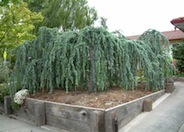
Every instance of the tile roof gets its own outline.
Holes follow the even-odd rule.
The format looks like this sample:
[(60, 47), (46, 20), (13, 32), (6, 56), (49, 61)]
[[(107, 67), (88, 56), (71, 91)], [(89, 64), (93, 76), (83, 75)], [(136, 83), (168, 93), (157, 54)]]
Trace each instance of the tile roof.
[[(165, 31), (160, 33), (164, 34), (170, 41), (175, 40), (179, 40), (184, 39), (184, 32), (183, 32), (179, 30), (174, 30), (172, 31)], [(134, 40), (138, 39), (140, 35), (135, 35), (133, 36), (127, 36), (126, 38), (130, 40)]]

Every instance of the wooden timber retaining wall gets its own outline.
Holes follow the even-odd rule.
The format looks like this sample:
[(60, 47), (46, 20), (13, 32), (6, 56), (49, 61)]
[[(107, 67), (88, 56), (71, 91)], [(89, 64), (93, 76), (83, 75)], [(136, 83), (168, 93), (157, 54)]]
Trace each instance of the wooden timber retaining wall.
[[(17, 112), (13, 113), (19, 117), (24, 118), (32, 122), (36, 125), (40, 125), (39, 126), (47, 124), (48, 125), (73, 132), (117, 132), (119, 128), (123, 127), (124, 126), (130, 121), (143, 111), (143, 101), (147, 99), (149, 99), (153, 101), (153, 102), (166, 92), (164, 91), (166, 90), (162, 90), (157, 92), (143, 97), (111, 108), (107, 109), (92, 108), (88, 107), (77, 106), (59, 103), (50, 102), (48, 101), (44, 101), (28, 98), (27, 97), (24, 104)], [(12, 112), (10, 111), (6, 111), (5, 114), (9, 114)], [(5, 101), (6, 103), (8, 99), (6, 96)], [(8, 107), (8, 105), (4, 105), (4, 107)], [(3, 108), (6, 109), (8, 108)]]
[(0, 113), (4, 113), (4, 104), (2, 103), (0, 103)]
[(157, 92), (137, 99), (123, 104), (115, 107), (111, 108), (105, 110), (105, 125), (106, 131), (104, 132), (115, 132), (120, 128), (124, 126), (133, 119), (139, 114), (143, 111), (143, 101), (147, 99), (153, 100), (152, 101), (152, 102), (156, 101), (158, 98), (162, 96), (165, 92), (164, 90)]

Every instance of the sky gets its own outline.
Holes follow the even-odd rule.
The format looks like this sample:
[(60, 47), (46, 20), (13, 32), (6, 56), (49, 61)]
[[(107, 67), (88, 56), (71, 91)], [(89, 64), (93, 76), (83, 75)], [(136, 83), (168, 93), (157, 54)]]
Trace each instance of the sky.
[[(167, 31), (174, 30), (174, 27), (170, 22), (172, 19), (180, 17), (184, 17), (183, 4), (184, 6), (184, 0), (88, 0), (88, 4), (90, 7), (94, 7), (97, 11), (99, 17), (103, 17), (107, 18), (107, 24), (109, 31), (113, 31), (118, 30), (122, 31), (123, 35), (128, 36), (141, 34), (145, 31), (149, 29), (155, 29), (161, 32), (163, 31)], [(98, 20), (95, 25), (98, 26), (100, 22)]]

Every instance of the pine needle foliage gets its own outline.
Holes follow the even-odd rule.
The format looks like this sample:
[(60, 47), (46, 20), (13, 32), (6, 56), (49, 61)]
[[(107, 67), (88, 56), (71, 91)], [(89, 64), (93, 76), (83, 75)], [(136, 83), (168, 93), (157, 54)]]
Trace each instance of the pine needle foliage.
[(48, 90), (52, 93), (56, 88), (65, 89), (67, 93), (72, 90), (83, 89), (87, 90), (90, 92), (99, 91), (103, 91), (112, 86), (117, 86), (123, 89), (135, 89), (137, 85), (137, 74), (138, 70), (142, 69), (145, 79), (146, 77), (147, 88), (153, 90), (162, 89), (162, 81), (163, 77), (169, 73), (168, 67), (170, 66), (166, 55), (161, 45), (161, 41), (163, 43), (168, 42), (164, 36), (155, 30), (145, 32), (138, 40), (134, 41), (127, 40), (121, 33), (109, 33), (106, 29), (102, 28), (87, 27), (78, 31), (68, 31), (60, 33), (57, 29), (50, 29), (45, 27), (41, 27), (39, 32), (39, 36), (34, 41), (28, 42), (18, 47), (13, 51), (16, 52), (16, 63), (10, 79), (11, 85), (11, 92), (12, 94), (19, 89), (26, 88), (33, 93), (39, 90)]

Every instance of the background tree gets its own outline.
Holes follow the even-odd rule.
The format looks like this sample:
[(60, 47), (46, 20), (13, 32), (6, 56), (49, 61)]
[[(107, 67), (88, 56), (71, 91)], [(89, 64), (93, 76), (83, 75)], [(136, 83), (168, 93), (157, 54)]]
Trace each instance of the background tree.
[(89, 26), (93, 24), (96, 19), (97, 21), (97, 13), (95, 9), (88, 6), (86, 0), (53, 0), (55, 1), (47, 0), (23, 0), (28, 3), (28, 8), (33, 11), (40, 12), (41, 12), (44, 17), (43, 23), (37, 24), (37, 27), (35, 33), (37, 32), (39, 27), (42, 26), (51, 27), (49, 28), (57, 27), (63, 29), (64, 31), (68, 29), (72, 29), (73, 30), (77, 29), (81, 29), (87, 26)]
[(10, 3), (19, 4), (23, 1), (21, 0), (0, 0), (0, 6), (4, 6), (10, 4)]
[(108, 29), (107, 22), (107, 18), (103, 17), (100, 17), (101, 21), (101, 27), (106, 28), (104, 29)]
[(18, 45), (23, 43), (26, 40), (31, 40), (35, 38), (35, 34), (34, 36), (31, 32), (35, 27), (34, 24), (41, 22), (43, 19), (42, 15), (40, 13), (32, 12), (27, 8), (27, 4), (25, 3), (20, 3), (22, 4), (18, 4), (9, 6), (10, 5), (5, 6), (1, 6), (0, 9), (1, 18), (0, 19), (0, 47), (2, 48), (6, 47), (7, 48), (12, 48)]

